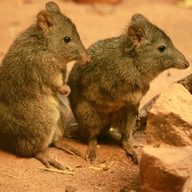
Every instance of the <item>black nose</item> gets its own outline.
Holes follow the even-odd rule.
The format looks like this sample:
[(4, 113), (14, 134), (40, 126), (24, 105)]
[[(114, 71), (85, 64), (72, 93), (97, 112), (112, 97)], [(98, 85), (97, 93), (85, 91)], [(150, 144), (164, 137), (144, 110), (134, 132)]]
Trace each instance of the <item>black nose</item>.
[(189, 67), (189, 63), (187, 63), (189, 62), (185, 63), (185, 68), (188, 68)]

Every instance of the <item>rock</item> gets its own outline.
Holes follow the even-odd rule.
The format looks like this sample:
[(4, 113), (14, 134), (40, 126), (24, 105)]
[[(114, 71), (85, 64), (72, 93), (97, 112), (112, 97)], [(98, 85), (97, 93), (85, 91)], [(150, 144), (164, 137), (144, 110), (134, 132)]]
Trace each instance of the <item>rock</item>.
[(192, 145), (192, 141), (190, 137), (190, 133), (192, 129), (192, 96), (185, 87), (180, 84), (175, 83), (172, 84), (165, 90), (161, 93), (155, 102), (149, 114), (146, 129), (146, 138), (148, 144), (153, 144), (162, 143), (171, 145), (176, 146), (183, 146)]
[(183, 147), (173, 147), (160, 146), (159, 148), (155, 148), (149, 145), (143, 148), (143, 152), (140, 164), (140, 174), (141, 178), (142, 192), (180, 192), (181, 189), (185, 181), (189, 174), (191, 168), (192, 156), (192, 148), (191, 146)]
[(191, 192), (192, 190), (192, 169), (189, 175), (189, 176), (185, 182), (185, 183), (182, 188), (181, 192)]
[(172, 84), (160, 94), (154, 103), (149, 113), (147, 122), (146, 131), (146, 137), (148, 145), (143, 148), (143, 152), (140, 163), (140, 172), (141, 178), (142, 192), (180, 192), (183, 185), (185, 186), (185, 189), (190, 188), (189, 192), (191, 192), (191, 176), (187, 181), (188, 175), (192, 175), (192, 142), (191, 138), (192, 134), (192, 96), (185, 87), (180, 84), (175, 83)]

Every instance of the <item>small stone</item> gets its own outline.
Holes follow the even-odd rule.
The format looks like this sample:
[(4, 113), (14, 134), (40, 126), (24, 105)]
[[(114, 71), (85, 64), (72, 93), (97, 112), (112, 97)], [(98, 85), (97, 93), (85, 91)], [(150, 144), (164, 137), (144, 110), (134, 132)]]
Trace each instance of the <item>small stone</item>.
[(68, 186), (65, 188), (65, 192), (73, 192), (77, 191), (77, 188), (76, 188), (72, 186)]

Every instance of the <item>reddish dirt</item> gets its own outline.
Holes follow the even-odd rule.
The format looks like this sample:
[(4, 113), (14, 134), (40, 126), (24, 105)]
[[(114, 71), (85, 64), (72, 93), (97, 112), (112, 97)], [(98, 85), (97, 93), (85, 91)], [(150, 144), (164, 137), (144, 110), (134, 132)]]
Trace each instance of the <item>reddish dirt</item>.
[[(34, 192), (49, 191), (56, 192), (65, 191), (72, 192), (76, 191), (81, 192), (95, 192), (99, 191), (108, 192), (141, 192), (140, 188), (139, 167), (133, 163), (129, 157), (126, 157), (125, 153), (120, 147), (118, 142), (111, 138), (104, 137), (99, 140), (97, 151), (97, 159), (95, 167), (105, 167), (114, 162), (110, 169), (106, 170), (97, 170), (90, 168), (90, 163), (76, 156), (67, 154), (51, 147), (48, 154), (67, 168), (65, 169), (74, 171), (74, 175), (64, 174), (40, 170), (39, 167), (45, 168), (39, 161), (33, 158), (20, 158), (8, 153), (0, 151), (0, 192), (17, 191), (21, 192), (26, 191)], [(87, 47), (98, 40), (119, 35), (124, 31), (131, 17), (135, 13), (143, 13), (150, 21), (158, 26), (168, 34), (177, 48), (182, 52), (191, 63), (192, 59), (191, 48), (191, 40), (192, 28), (191, 9), (179, 7), (177, 0), (162, 1), (144, 0), (146, 1), (134, 0), (125, 0), (116, 6), (77, 4), (71, 1), (54, 0), (56, 1), (64, 14), (71, 18), (76, 25), (79, 33), (84, 44)], [(1, 38), (0, 45), (0, 60), (2, 60), (9, 47), (18, 34), (29, 26), (35, 19), (36, 14), (42, 9), (47, 1), (43, 0), (40, 1), (36, 0), (0, 0), (0, 24), (1, 28), (0, 33)], [(192, 66), (186, 70), (169, 69), (160, 75), (151, 83), (151, 87), (149, 91), (142, 101), (141, 106), (155, 95), (159, 93), (172, 82), (191, 74)], [(133, 144), (140, 159), (142, 151), (142, 148), (145, 144), (145, 135), (143, 131), (135, 133), (133, 140)], [(73, 138), (64, 138), (63, 140), (83, 153), (86, 154), (87, 147), (86, 143)], [(69, 64), (69, 71), (73, 65)]]

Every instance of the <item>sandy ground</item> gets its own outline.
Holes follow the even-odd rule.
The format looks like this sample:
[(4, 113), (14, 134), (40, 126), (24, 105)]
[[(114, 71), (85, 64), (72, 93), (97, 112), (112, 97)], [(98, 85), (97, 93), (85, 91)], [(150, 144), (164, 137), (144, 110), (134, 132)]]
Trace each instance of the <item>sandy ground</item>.
[[(40, 162), (33, 158), (26, 159), (17, 157), (8, 153), (0, 151), (0, 192), (16, 191), (20, 192), (27, 191), (47, 191), (58, 192), (62, 191), (95, 192), (99, 191), (108, 192), (139, 192), (140, 188), (139, 169), (137, 165), (134, 165), (130, 158), (126, 157), (124, 152), (120, 147), (116, 140), (108, 138), (102, 138), (99, 142), (97, 153), (97, 162), (96, 167), (105, 167), (114, 162), (111, 168), (107, 171), (97, 170), (90, 168), (90, 163), (76, 156), (70, 155), (56, 149), (50, 148), (49, 154), (54, 159), (66, 166), (66, 170), (74, 171), (74, 175), (64, 174), (40, 170), (39, 168), (44, 166)], [(76, 26), (83, 42), (86, 47), (99, 40), (120, 35), (126, 28), (131, 17), (135, 13), (141, 13), (147, 17), (150, 21), (165, 31), (172, 40), (174, 44), (186, 57), (189, 62), (192, 63), (192, 57), (191, 44), (192, 40), (191, 36), (192, 32), (192, 9), (178, 7), (178, 1), (174, 0), (170, 1), (138, 0), (125, 0), (121, 3), (115, 6), (103, 5), (93, 5), (77, 4), (70, 1), (55, 0), (60, 7), (63, 13), (72, 19)], [(0, 0), (0, 27), (1, 25), (0, 35), (1, 39), (0, 44), (0, 60), (2, 60), (16, 36), (34, 22), (37, 14), (44, 6), (47, 1), (43, 0)], [(171, 83), (192, 73), (192, 66), (184, 70), (171, 69), (166, 71), (160, 75), (151, 83), (151, 87), (149, 91), (142, 101), (141, 106), (151, 98), (160, 92)], [(145, 145), (145, 135), (143, 131), (134, 134), (133, 143), (140, 158), (142, 150), (142, 146)], [(86, 154), (87, 145), (75, 139), (63, 138), (67, 143)], [(69, 70), (73, 65), (69, 64)]]

